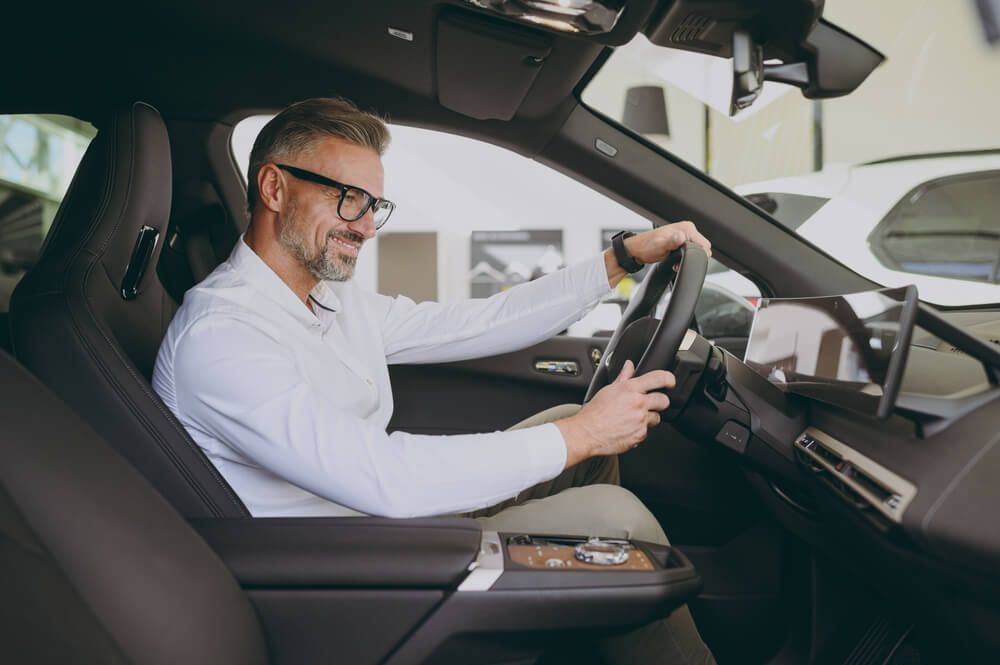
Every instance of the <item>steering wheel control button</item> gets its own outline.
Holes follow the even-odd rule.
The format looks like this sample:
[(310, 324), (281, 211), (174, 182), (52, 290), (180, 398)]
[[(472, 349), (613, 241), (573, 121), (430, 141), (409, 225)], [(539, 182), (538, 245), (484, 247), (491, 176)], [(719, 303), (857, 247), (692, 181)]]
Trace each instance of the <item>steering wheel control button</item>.
[(736, 452), (742, 454), (745, 452), (749, 439), (750, 434), (748, 429), (742, 425), (734, 421), (730, 420), (723, 426), (715, 437), (715, 441)]
[(615, 566), (624, 564), (629, 559), (629, 553), (625, 546), (620, 544), (602, 540), (598, 538), (590, 538), (584, 543), (577, 545), (574, 550), (575, 557), (580, 561), (594, 565)]

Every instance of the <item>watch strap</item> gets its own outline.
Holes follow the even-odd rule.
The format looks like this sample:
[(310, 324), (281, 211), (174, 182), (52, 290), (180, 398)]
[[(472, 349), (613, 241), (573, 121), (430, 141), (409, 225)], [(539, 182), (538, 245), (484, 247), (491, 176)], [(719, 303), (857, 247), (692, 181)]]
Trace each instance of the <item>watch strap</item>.
[(637, 261), (629, 252), (624, 243), (625, 239), (634, 236), (634, 233), (627, 231), (621, 231), (612, 236), (612, 249), (619, 266), (628, 273), (635, 273), (639, 271), (643, 268), (643, 264)]

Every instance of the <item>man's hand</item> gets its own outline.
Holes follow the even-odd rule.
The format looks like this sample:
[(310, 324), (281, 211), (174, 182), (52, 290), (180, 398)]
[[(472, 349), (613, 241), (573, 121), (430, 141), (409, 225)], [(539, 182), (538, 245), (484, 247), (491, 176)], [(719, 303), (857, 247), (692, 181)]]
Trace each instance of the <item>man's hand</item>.
[(661, 423), (659, 412), (669, 407), (669, 397), (653, 390), (675, 387), (675, 378), (672, 373), (662, 370), (655, 370), (633, 379), (634, 365), (629, 359), (625, 364), (616, 380), (602, 389), (577, 414), (554, 423), (559, 427), (567, 446), (567, 468), (593, 456), (619, 454), (632, 448), (646, 438), (649, 428)]
[[(626, 249), (640, 263), (647, 264), (660, 262), (673, 251), (687, 242), (693, 242), (704, 248), (709, 257), (711, 256), (711, 243), (700, 233), (691, 221), (684, 221), (662, 226), (628, 238), (624, 241)], [(610, 247), (605, 253), (605, 259), (609, 282), (612, 289), (627, 273), (619, 265)]]

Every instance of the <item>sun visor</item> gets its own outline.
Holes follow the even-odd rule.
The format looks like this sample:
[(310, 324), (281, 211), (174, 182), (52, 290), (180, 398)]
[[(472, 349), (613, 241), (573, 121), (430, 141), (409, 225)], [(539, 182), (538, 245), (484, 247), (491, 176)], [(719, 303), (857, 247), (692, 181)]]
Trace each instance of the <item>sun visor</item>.
[(438, 100), (444, 107), (474, 118), (508, 120), (515, 115), (551, 50), (552, 38), (548, 35), (508, 24), (500, 24), (477, 17), (452, 13), (442, 15), (438, 25), (437, 58)]

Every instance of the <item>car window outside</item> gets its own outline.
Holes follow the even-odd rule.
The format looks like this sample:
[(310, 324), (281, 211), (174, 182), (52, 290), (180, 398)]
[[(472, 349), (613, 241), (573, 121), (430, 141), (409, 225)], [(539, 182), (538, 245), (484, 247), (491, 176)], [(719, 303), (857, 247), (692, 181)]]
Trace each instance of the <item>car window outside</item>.
[(6, 312), (14, 288), (26, 272), (37, 260), (41, 246), (51, 226), (54, 216), (86, 149), (96, 132), (92, 125), (71, 117), (51, 115), (0, 115), (0, 312)]
[(781, 192), (761, 192), (744, 195), (748, 200), (767, 212), (783, 225), (792, 230), (796, 230), (825, 204), (830, 198)]
[[(502, 148), (484, 142), (432, 130), (391, 125), (392, 142), (382, 160), (385, 168), (385, 196), (398, 205), (387, 225), (362, 250), (354, 276), (362, 286), (389, 295), (405, 295), (419, 301), (453, 302), (472, 297), (484, 297), (593, 256), (609, 245), (611, 235), (620, 230), (639, 232), (652, 228), (648, 220), (602, 194), (542, 164)], [(606, 335), (614, 330), (640, 273), (621, 282), (607, 300), (566, 332), (578, 336)], [(245, 179), (251, 144), (269, 116), (253, 116), (236, 125), (232, 141), (234, 155)], [(729, 297), (742, 300), (759, 296), (759, 289), (748, 279), (713, 263), (713, 270), (733, 293)]]
[(1000, 284), (1000, 171), (988, 174), (946, 178), (923, 185), (907, 195), (873, 232), (871, 242), (873, 249), (887, 265), (911, 272)]
[[(874, 12), (869, 0), (826, 0), (824, 17), (880, 50), (887, 58), (857, 90), (847, 96), (819, 101), (805, 99), (797, 88), (767, 81), (756, 104), (732, 117), (727, 116), (733, 63), (729, 60), (653, 46), (642, 35), (614, 52), (582, 92), (582, 102), (608, 118), (627, 126), (625, 108), (630, 89), (656, 87), (664, 99), (668, 121), (657, 124), (670, 134), (643, 134), (644, 138), (738, 191), (787, 226), (855, 271), (885, 286), (916, 284), (921, 298), (937, 304), (958, 306), (1000, 302), (1000, 287), (990, 269), (1000, 260), (997, 244), (982, 230), (976, 243), (962, 225), (975, 218), (982, 229), (995, 229), (1000, 215), (996, 202), (972, 184), (947, 196), (964, 198), (959, 211), (927, 201), (919, 215), (920, 238), (898, 236), (905, 224), (897, 220), (892, 236), (879, 225), (915, 191), (940, 178), (988, 172), (1000, 168), (1000, 125), (995, 112), (1000, 103), (1000, 49), (988, 45), (972, 2), (913, 3), (906, 0), (882, 0)], [(633, 108), (627, 118), (644, 117)]]

